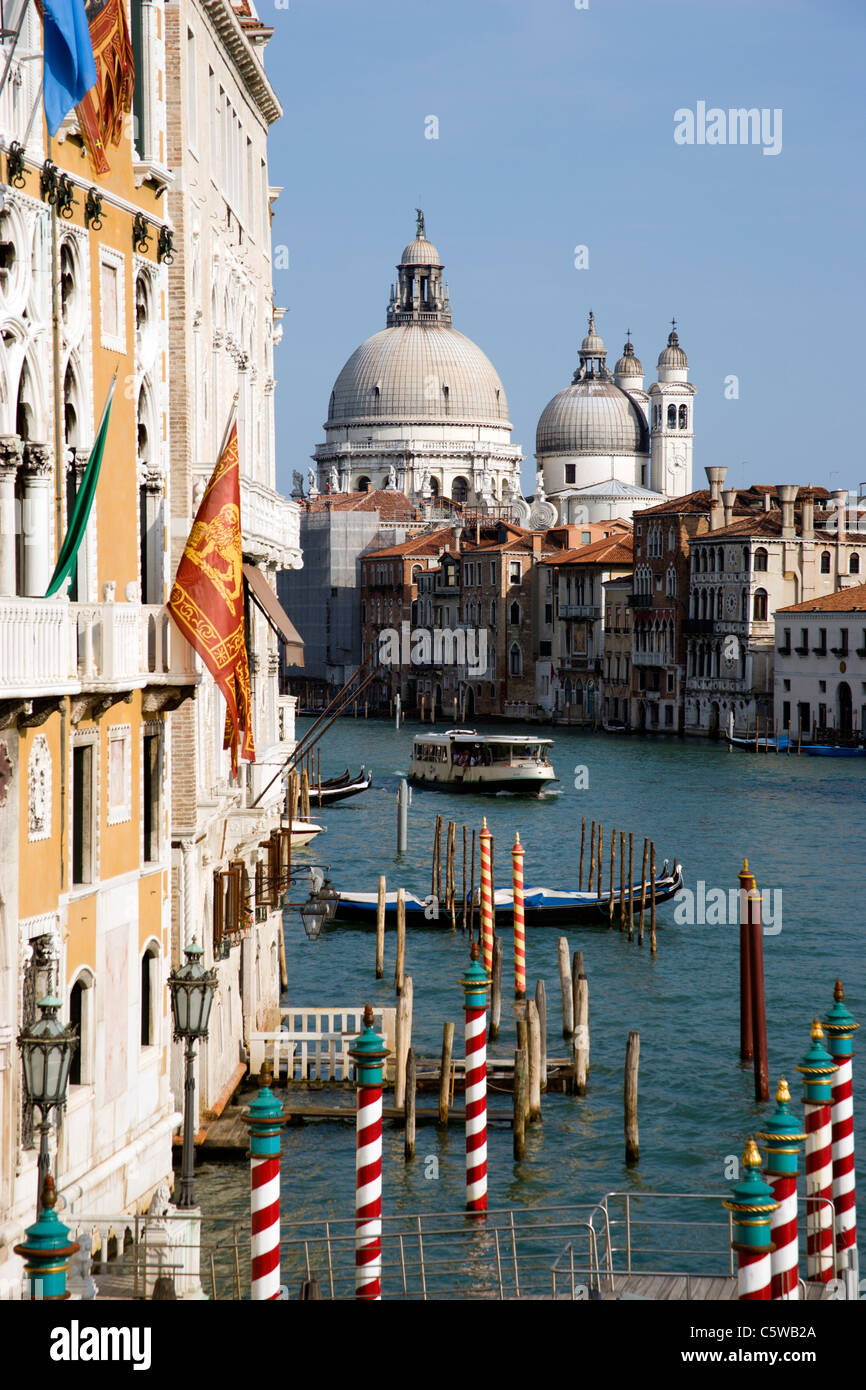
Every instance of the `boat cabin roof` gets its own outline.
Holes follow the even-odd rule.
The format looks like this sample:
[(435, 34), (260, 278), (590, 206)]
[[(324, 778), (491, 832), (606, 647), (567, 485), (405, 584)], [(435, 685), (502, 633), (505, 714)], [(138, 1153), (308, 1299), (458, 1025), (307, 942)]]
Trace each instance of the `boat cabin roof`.
[(455, 729), (440, 733), (423, 733), (415, 736), (415, 742), (438, 743), (506, 744), (507, 745), (520, 744), (553, 745), (553, 739), (522, 735), (479, 735), (475, 730), (461, 729)]

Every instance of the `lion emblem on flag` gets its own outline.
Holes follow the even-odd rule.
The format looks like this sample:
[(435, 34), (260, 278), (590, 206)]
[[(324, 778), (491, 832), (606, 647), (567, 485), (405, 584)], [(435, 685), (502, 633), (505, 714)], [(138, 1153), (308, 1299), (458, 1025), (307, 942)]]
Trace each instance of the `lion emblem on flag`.
[(196, 521), (192, 528), (185, 552), (211, 581), (229, 606), (233, 606), (241, 594), (242, 584), (241, 554), (238, 542), (240, 530), (240, 510), (233, 502), (226, 502), (214, 517), (206, 522)]

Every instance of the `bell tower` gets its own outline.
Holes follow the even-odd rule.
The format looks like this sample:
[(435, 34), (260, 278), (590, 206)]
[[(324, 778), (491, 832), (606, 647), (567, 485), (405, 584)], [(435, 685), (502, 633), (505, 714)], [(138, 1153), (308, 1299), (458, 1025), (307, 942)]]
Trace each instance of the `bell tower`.
[(651, 472), (650, 486), (667, 497), (680, 497), (692, 491), (693, 444), (694, 440), (693, 401), (698, 389), (688, 381), (688, 358), (680, 344), (674, 318), (666, 346), (658, 357), (657, 380), (650, 388)]
[(443, 285), (442, 274), (443, 268), (436, 247), (426, 239), (423, 210), (416, 208), (416, 235), (414, 240), (404, 248), (398, 269), (398, 282), (392, 286), (386, 321), (387, 327), (411, 323), (438, 324), (450, 327), (452, 318), (447, 284)]

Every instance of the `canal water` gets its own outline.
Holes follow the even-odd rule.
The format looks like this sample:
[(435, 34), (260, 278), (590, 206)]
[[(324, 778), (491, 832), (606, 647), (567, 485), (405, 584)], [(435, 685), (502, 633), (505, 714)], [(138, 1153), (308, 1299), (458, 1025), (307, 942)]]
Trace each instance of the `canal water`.
[[(658, 866), (665, 857), (682, 861), (686, 886), (698, 896), (735, 887), (746, 855), (775, 918), (764, 939), (771, 1096), (781, 1075), (787, 1077), (800, 1115), (801, 1077), (793, 1070), (809, 1046), (810, 1021), (832, 1005), (835, 978), (843, 978), (849, 1008), (866, 1028), (864, 949), (866, 886), (866, 761), (728, 752), (723, 744), (532, 729), (554, 739), (555, 792), (536, 801), (508, 795), (481, 797), (413, 790), (407, 857), (396, 859), (396, 794), (418, 727), (344, 718), (331, 728), (322, 742), (322, 778), (365, 764), (375, 778), (370, 792), (314, 814), (327, 830), (294, 861), (328, 862), (336, 888), (375, 891), (378, 874), (423, 896), (429, 892), (435, 815), (479, 829), (484, 815), (494, 836), (496, 886), (510, 885), (510, 847), (518, 830), (525, 849), (525, 883), (565, 890), (577, 887), (582, 817), (604, 823), (606, 869), (612, 828), (634, 832), (637, 877), (644, 835), (655, 840)], [(564, 1055), (556, 942), (565, 931), (572, 951), (582, 948), (590, 986), (591, 1070), (587, 1097), (545, 1096), (542, 1122), (529, 1130), (525, 1160), (515, 1164), (509, 1127), (488, 1129), (489, 1206), (533, 1207), (594, 1202), (606, 1192), (721, 1192), (726, 1186), (725, 1163), (773, 1110), (754, 1102), (752, 1070), (739, 1062), (737, 923), (675, 922), (673, 903), (660, 908), (657, 957), (608, 926), (530, 928), (527, 932), (527, 986), (546, 980), (549, 1056)], [(385, 980), (375, 981), (375, 931), (331, 925), (317, 942), (306, 939), (298, 915), (286, 912), (285, 933), (289, 986), (282, 1003), (294, 1006), (393, 1005), (394, 936), (386, 937)], [(328, 1122), (283, 1131), (282, 1206), (284, 1220), (347, 1218), (354, 1214), (354, 1132), (347, 1124)], [(463, 1129), (418, 1126), (416, 1161), (404, 1164), (402, 1130), (385, 1125), (382, 1208), (394, 1214), (459, 1211), (465, 1202)], [(462, 1048), (462, 991), (458, 982), (468, 960), (466, 937), (441, 921), (407, 932), (406, 971), (414, 981), (413, 1043), (418, 1054), (438, 1054), (444, 1019), (456, 1022), (455, 1049)], [(197, 1192), (205, 1213), (245, 1217), (249, 1203), (247, 1165), (208, 1161), (201, 1166)], [(630, 1029), (640, 1031), (640, 1163), (625, 1167), (622, 1092), (626, 1040)], [(861, 1194), (866, 1154), (866, 1059), (855, 1061), (855, 1132)], [(501, 1053), (515, 1048), (510, 932), (505, 932)], [(511, 1097), (490, 1095), (490, 1107), (508, 1111)]]

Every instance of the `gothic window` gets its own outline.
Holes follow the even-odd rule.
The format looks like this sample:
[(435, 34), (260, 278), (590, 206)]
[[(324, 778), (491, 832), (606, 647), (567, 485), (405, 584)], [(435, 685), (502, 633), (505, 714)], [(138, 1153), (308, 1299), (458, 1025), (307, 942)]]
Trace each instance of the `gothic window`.
[(677, 406), (673, 403), (668, 406), (667, 415), (667, 425), (669, 429), (675, 429), (677, 425)]
[(158, 1022), (157, 1005), (159, 998), (159, 954), (156, 944), (151, 944), (144, 952), (141, 959), (140, 1008), (140, 1043), (142, 1047), (155, 1046), (158, 1040)]
[(747, 622), (747, 614), (748, 592), (747, 588), (742, 590), (741, 597), (741, 601), (740, 622)]
[(69, 1076), (69, 1085), (87, 1085), (93, 1082), (92, 1065), (93, 1033), (95, 1024), (94, 1015), (95, 994), (93, 977), (89, 971), (82, 970), (72, 985), (69, 997), (69, 1023), (78, 1028), (78, 1045), (73, 1051)]
[(849, 565), (849, 573), (854, 574), (860, 574), (860, 559), (859, 554), (854, 553), (850, 556)]
[(511, 626), (519, 626), (521, 619), (521, 612), (519, 603), (515, 602), (511, 604), (509, 612), (509, 622)]
[(753, 619), (756, 621), (767, 621), (767, 591), (763, 589), (759, 589), (755, 591), (753, 602)]
[(716, 619), (722, 619), (723, 615), (723, 592), (720, 587), (717, 592), (716, 601)]
[(831, 571), (831, 557), (830, 552), (826, 551), (821, 553), (820, 568), (820, 572), (823, 574), (829, 574)]
[(511, 675), (516, 676), (520, 676), (522, 672), (522, 657), (520, 648), (518, 644), (514, 643), (511, 647), (509, 653), (509, 670)]
[(754, 567), (755, 571), (767, 572), (768, 566), (768, 553), (766, 549), (762, 547), (755, 550)]
[(688, 428), (688, 407), (682, 403), (679, 408), (679, 429), (684, 430)]

